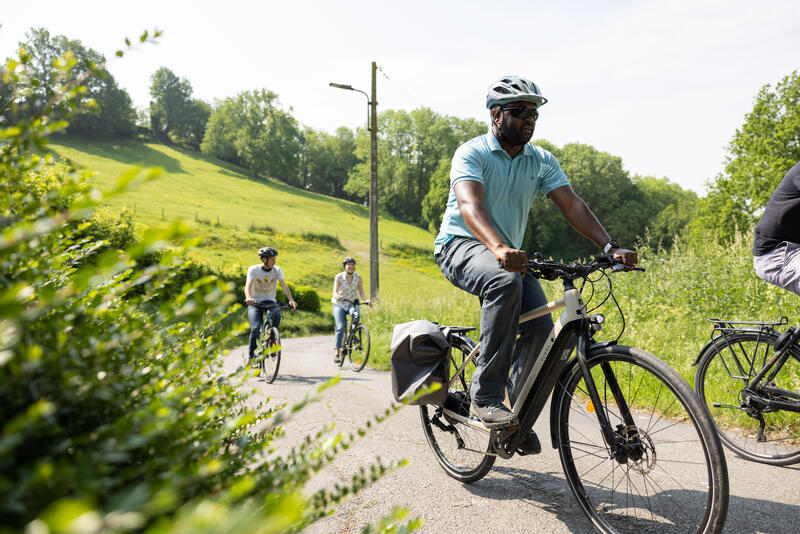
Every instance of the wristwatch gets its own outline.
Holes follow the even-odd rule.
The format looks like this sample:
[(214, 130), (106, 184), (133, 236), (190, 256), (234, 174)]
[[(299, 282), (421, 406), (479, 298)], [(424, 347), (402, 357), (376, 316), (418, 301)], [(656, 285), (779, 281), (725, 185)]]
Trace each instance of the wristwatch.
[(611, 240), (609, 240), (606, 244), (603, 249), (603, 253), (606, 254), (613, 248), (619, 248), (619, 246), (615, 241)]

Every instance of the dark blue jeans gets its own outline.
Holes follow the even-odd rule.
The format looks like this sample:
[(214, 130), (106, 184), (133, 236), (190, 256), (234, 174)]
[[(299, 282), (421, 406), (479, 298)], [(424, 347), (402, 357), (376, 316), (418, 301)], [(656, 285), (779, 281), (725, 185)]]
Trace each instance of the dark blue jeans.
[[(248, 355), (251, 360), (254, 356), (254, 354), (260, 334), (263, 323), (266, 310), (257, 306), (249, 305), (247, 312), (251, 327), (250, 331)], [(268, 300), (266, 301), (260, 301), (261, 304), (269, 306), (270, 320), (272, 326), (279, 327), (281, 320), (281, 315), (280, 308), (275, 300)]]
[(485, 404), (504, 401), (506, 386), (513, 400), (517, 380), (524, 369), (529, 369), (552, 328), (553, 323), (550, 313), (519, 326), (518, 321), (520, 315), (546, 303), (547, 299), (537, 279), (531, 276), (522, 277), (519, 273), (511, 273), (498, 266), (498, 261), (490, 251), (476, 239), (457, 237), (445, 246), (437, 256), (437, 262), (444, 276), (455, 286), (481, 298), (481, 316), (480, 351), (476, 361), (476, 369), (473, 375), (470, 394), (473, 401), (479, 404)]

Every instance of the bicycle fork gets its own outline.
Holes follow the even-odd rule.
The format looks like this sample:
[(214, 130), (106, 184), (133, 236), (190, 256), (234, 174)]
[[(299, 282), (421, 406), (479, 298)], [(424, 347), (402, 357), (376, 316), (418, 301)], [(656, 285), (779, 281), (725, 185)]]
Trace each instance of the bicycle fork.
[(611, 457), (621, 464), (626, 464), (629, 459), (636, 461), (640, 460), (645, 453), (645, 448), (642, 443), (642, 437), (639, 432), (612, 368), (608, 362), (604, 362), (600, 365), (606, 385), (618, 407), (623, 423), (614, 428), (604, 408), (605, 404), (601, 399), (594, 379), (589, 368), (586, 348), (588, 339), (584, 333), (578, 336), (576, 348), (576, 358), (582, 373), (588, 394), (599, 424), (606, 445)]

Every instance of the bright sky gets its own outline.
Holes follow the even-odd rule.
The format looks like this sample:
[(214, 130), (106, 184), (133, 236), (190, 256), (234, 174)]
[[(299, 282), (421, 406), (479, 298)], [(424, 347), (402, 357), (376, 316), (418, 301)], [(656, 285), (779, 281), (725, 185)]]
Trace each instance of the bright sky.
[(519, 0), (496, 2), (469, 0), (406, 0), (398, 3), (376, 0), (192, 1), (139, 0), (132, 2), (42, 0), (16, 3), (0, 15), (0, 57), (11, 56), (32, 26), (79, 40), (110, 58), (125, 40), (153, 27), (165, 31), (158, 45), (144, 46), (108, 67), (139, 108), (148, 106), (150, 77), (160, 65), (191, 81), (195, 98), (212, 101), (262, 87), (276, 92), (302, 124), (332, 133), (338, 126), (359, 127), (366, 123), (366, 97), (327, 86), (332, 80), (370, 92), (370, 61), (378, 63), (378, 110), (429, 107), (440, 114), (489, 120), (483, 103), (487, 86), (502, 75), (519, 74), (535, 81), (550, 101), (542, 110), (535, 135), (556, 143), (583, 142), (622, 158), (624, 166), (631, 173), (664, 177), (702, 194), (706, 182), (724, 169), (725, 149), (763, 84), (775, 84), (800, 66), (800, 3), (796, 0), (624, 0), (615, 2)]

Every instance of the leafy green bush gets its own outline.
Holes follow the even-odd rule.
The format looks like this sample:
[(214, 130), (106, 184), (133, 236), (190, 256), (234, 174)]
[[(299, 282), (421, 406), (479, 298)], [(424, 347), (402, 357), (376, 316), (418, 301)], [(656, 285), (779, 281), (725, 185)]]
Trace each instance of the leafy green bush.
[(124, 250), (133, 244), (137, 238), (131, 213), (126, 208), (121, 211), (116, 211), (105, 207), (101, 207), (96, 209), (93, 215), (89, 221), (89, 225), (84, 231), (85, 238), (96, 240), (103, 240), (107, 241), (110, 247), (116, 250)]
[[(284, 458), (273, 454), (270, 443), (281, 431), (280, 424), (318, 394), (285, 412), (259, 403), (252, 407), (238, 387), (248, 372), (222, 373), (222, 357), (230, 334), (219, 325), (239, 308), (232, 284), (213, 276), (199, 276), (204, 270), (180, 259), (188, 246), (179, 243), (189, 230), (178, 222), (165, 230), (148, 230), (122, 252), (110, 247), (106, 236), (91, 234), (92, 225), (104, 219), (116, 229), (114, 218), (92, 218), (97, 202), (135, 182), (157, 177), (158, 171), (135, 169), (120, 178), (117, 190), (104, 193), (89, 188), (83, 176), (40, 155), (49, 134), (67, 126), (42, 115), (0, 129), (0, 349), (0, 532), (265, 532), (296, 532), (331, 510), (334, 504), (381, 475), (388, 467), (377, 462), (346, 486), (320, 490), (308, 497), (301, 491), (306, 481), (365, 430), (361, 428), (348, 437), (331, 436), (325, 427)], [(7, 61), (4, 76), (15, 77), (30, 59), (21, 54), (18, 61)], [(404, 512), (396, 512), (377, 526), (379, 532), (394, 531)], [(57, 97), (71, 105), (77, 91), (73, 88)], [(374, 418), (381, 421), (391, 410)]]
[[(290, 282), (286, 282), (289, 288), (295, 301), (298, 303), (298, 309), (308, 311), (319, 312), (321, 304), (320, 298), (318, 293), (313, 287), (301, 285), (296, 286)], [(288, 302), (282, 291), (278, 291), (277, 298), (278, 302), (283, 303)]]

